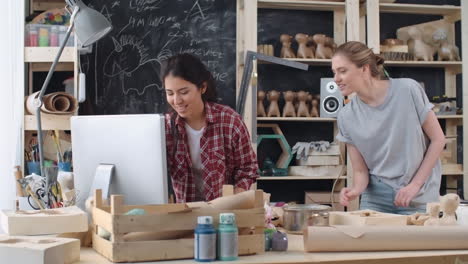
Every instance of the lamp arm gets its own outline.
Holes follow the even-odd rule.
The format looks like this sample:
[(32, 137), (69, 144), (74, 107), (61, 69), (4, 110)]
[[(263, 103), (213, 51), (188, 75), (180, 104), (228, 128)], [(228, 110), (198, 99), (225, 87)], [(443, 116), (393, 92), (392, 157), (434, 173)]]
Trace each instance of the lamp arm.
[[(73, 23), (71, 23), (65, 37), (53, 62), (45, 80), (41, 89), (37, 97), (35, 98), (34, 102), (36, 109), (36, 117), (38, 137), (39, 155), (39, 160), (40, 166), (41, 176), (46, 177), (45, 172), (44, 167), (43, 144), (43, 140), (41, 120), (41, 107), (43, 103), (43, 97), (53, 74), (55, 70), (57, 64), (60, 58), (64, 48), (68, 40), (73, 29)], [(46, 178), (46, 192), (47, 194), (49, 189), (48, 186), (48, 179)]]

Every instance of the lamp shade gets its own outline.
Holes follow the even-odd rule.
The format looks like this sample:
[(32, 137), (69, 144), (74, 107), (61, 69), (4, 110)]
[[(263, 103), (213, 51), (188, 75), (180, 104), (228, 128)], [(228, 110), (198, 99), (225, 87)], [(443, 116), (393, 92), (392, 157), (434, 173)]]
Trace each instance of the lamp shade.
[(112, 30), (112, 26), (108, 20), (106, 19), (104, 15), (93, 9), (84, 4), (81, 0), (67, 0), (67, 3), (73, 8), (78, 7), (79, 9), (74, 20), (75, 30), (75, 34), (83, 46), (87, 46), (95, 42), (100, 39)]

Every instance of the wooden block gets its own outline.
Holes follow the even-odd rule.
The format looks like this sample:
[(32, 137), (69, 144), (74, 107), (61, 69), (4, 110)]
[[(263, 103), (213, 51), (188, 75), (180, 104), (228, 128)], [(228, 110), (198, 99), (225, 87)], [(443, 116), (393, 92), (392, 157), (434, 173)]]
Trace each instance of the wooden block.
[(14, 263), (37, 264), (68, 264), (74, 263), (80, 260), (80, 241), (76, 239), (38, 236), (14, 236), (0, 235), (0, 258), (3, 263)]
[(303, 159), (296, 160), (298, 165), (303, 166), (314, 166), (333, 165), (340, 165), (340, 157), (338, 156), (308, 156), (307, 160), (303, 160)]
[(332, 156), (336, 155), (339, 156), (340, 154), (340, 146), (337, 144), (331, 144), (329, 148), (325, 151), (319, 151), (313, 150), (310, 152), (309, 152), (308, 156), (328, 156), (328, 155)]
[(335, 176), (338, 177), (338, 175), (342, 175), (346, 170), (343, 165), (327, 165), (323, 166), (290, 166), (289, 168), (289, 172), (288, 174), (292, 176), (299, 176), (314, 177), (312, 176), (320, 177), (331, 176), (331, 177)]
[(0, 218), (3, 230), (10, 235), (31, 235), (52, 234), (56, 234), (72, 232), (84, 232), (88, 230), (88, 219), (87, 214), (76, 206), (67, 207), (56, 209), (52, 209), (37, 211), (22, 211), (2, 210), (0, 213)]
[(403, 225), (407, 225), (407, 215), (402, 215), (382, 213), (370, 210), (361, 210), (363, 211), (343, 212), (330, 212), (329, 221), (330, 225), (353, 225), (357, 226), (376, 225), (396, 225), (400, 226)]

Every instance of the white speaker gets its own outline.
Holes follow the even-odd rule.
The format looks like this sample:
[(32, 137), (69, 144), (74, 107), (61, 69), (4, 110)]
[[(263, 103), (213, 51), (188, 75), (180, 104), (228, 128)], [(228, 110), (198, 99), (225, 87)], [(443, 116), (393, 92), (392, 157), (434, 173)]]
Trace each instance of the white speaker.
[(333, 78), (321, 78), (320, 95), (320, 117), (329, 118), (336, 118), (339, 111), (343, 106), (344, 99), (339, 89), (337, 84), (335, 83)]

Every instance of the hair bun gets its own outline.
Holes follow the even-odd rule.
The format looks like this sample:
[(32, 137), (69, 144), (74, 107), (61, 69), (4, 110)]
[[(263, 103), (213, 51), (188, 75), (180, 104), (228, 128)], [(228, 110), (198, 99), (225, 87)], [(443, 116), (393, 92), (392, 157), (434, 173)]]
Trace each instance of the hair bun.
[(384, 58), (378, 55), (375, 55), (375, 61), (377, 66), (383, 65), (385, 60), (384, 59)]

